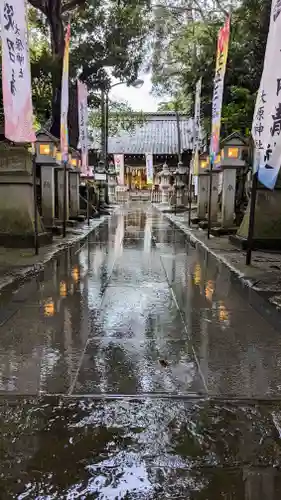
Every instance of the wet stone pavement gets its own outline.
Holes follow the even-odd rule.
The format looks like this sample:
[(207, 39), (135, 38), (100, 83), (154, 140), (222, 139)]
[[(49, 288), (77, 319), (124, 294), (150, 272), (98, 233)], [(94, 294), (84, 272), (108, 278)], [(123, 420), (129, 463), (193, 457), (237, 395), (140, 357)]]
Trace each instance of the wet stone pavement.
[(0, 304), (0, 499), (101, 499), (281, 500), (281, 336), (259, 313), (248, 305), (238, 284), (233, 283), (230, 272), (207, 255), (189, 245), (185, 236), (150, 206), (133, 204), (121, 209), (93, 232), (86, 241), (63, 252), (36, 277), (2, 294)]

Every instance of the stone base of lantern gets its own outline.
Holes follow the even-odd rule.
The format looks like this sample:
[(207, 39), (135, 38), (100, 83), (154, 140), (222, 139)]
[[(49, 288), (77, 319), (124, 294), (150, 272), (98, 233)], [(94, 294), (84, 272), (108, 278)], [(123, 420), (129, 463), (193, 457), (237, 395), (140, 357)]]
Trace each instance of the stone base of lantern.
[[(255, 220), (253, 244), (253, 249), (258, 250), (281, 250), (281, 217), (280, 213), (281, 195), (281, 177), (279, 177), (274, 191), (269, 191), (259, 184), (257, 194), (255, 213)], [(229, 237), (230, 242), (234, 244), (237, 247), (244, 250), (247, 248), (247, 240), (249, 224), (250, 201), (241, 224), (236, 234)]]
[[(0, 175), (0, 244), (6, 247), (21, 248), (32, 248), (34, 245), (34, 201), (33, 188), (32, 165), (32, 157), (25, 147), (21, 146), (11, 146), (5, 143), (0, 146), (0, 162), (1, 166)], [(39, 213), (37, 215), (39, 245), (49, 244), (52, 240), (52, 234), (45, 232)]]
[(108, 190), (109, 202), (111, 204), (115, 204), (116, 202), (116, 187), (115, 183), (114, 185), (109, 184), (108, 186)]

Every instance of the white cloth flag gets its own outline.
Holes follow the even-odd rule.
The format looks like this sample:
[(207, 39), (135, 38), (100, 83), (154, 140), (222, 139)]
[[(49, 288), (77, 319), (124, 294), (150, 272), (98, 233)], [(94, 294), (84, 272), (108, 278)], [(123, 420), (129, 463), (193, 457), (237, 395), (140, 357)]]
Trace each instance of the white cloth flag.
[(2, 49), (2, 77), (3, 99), (5, 118), (5, 136), (10, 140), (14, 142), (34, 142), (36, 139), (33, 124), (33, 114), (31, 88), (31, 79), (26, 19), (25, 0), (1, 0), (0, 5)]
[(255, 170), (258, 170), (258, 175), (260, 182), (270, 189), (274, 188), (279, 172), (281, 161), (281, 0), (273, 0), (272, 2), (270, 22), (262, 76), (256, 102), (252, 126), (252, 134), (255, 144), (256, 149), (255, 160)]
[(78, 104), (79, 126), (79, 139), (82, 156), (82, 167), (81, 172), (83, 176), (89, 176), (90, 172), (89, 173), (88, 160), (88, 93), (86, 84), (85, 84), (78, 80)]
[(198, 161), (198, 151), (200, 147), (201, 131), (201, 96), (202, 78), (200, 78), (196, 85), (195, 101), (194, 118), (194, 139), (193, 156), (193, 160), (191, 163), (191, 170), (194, 175), (198, 175), (198, 168), (199, 170)]
[(197, 83), (196, 86), (195, 102), (194, 123), (194, 150), (200, 147), (201, 127), (201, 95), (202, 79), (200, 78)]
[(122, 185), (122, 187), (125, 183), (124, 161), (124, 155), (122, 154), (115, 154), (114, 157), (114, 162), (117, 175), (117, 177), (118, 185)]
[(153, 155), (149, 153), (146, 153), (146, 167), (147, 183), (148, 185), (152, 185), (153, 183)]

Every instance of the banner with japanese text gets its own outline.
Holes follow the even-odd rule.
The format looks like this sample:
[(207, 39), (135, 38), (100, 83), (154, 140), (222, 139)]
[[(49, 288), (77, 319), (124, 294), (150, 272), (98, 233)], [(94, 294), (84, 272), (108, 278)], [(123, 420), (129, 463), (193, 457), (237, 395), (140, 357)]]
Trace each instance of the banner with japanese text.
[(78, 88), (78, 106), (79, 128), (79, 139), (81, 151), (82, 160), (81, 171), (82, 176), (88, 176), (90, 172), (89, 173), (88, 158), (88, 92), (86, 84), (78, 80), (77, 84)]
[(31, 84), (31, 78), (29, 54), (25, 0), (1, 0), (0, 5), (2, 50), (2, 78), (3, 100), (5, 119), (5, 134), (6, 138), (14, 142), (35, 142), (36, 138), (33, 123), (33, 114)]
[(225, 22), (224, 26), (219, 31), (217, 45), (216, 67), (215, 72), (212, 106), (212, 124), (210, 148), (210, 154), (211, 162), (214, 164), (216, 156), (219, 151), (220, 138), (221, 118), (224, 85), (224, 81), (228, 52), (230, 29), (230, 17), (228, 17)]
[(67, 25), (65, 40), (65, 44), (63, 64), (62, 80), (61, 101), (61, 116), (60, 137), (60, 141), (62, 158), (65, 163), (68, 159), (68, 151), (69, 147), (68, 132), (68, 118), (69, 96), (69, 59), (70, 37), (70, 24)]
[(146, 169), (147, 183), (148, 185), (152, 185), (153, 183), (153, 155), (149, 153), (146, 153), (145, 158), (146, 156)]
[(124, 159), (124, 155), (122, 154), (115, 154), (114, 157), (115, 171), (116, 169), (117, 179), (118, 185), (119, 185), (123, 186), (125, 183), (125, 174)]
[(281, 4), (280, 0), (272, 0), (270, 22), (262, 76), (256, 102), (252, 126), (252, 134), (255, 145), (255, 170), (258, 170), (258, 177), (261, 183), (270, 189), (274, 189), (281, 163), (281, 57)]
[(199, 157), (198, 152), (200, 147), (201, 125), (201, 95), (202, 79), (200, 78), (196, 85), (195, 99), (194, 120), (194, 145), (193, 150), (192, 171), (193, 175), (198, 175), (199, 167)]

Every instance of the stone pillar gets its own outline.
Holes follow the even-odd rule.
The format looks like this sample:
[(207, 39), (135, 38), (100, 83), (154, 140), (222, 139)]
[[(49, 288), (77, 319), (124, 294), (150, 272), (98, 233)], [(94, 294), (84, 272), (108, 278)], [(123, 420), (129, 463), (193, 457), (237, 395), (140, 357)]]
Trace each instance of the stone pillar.
[(219, 186), (219, 173), (221, 173), (217, 171), (213, 171), (212, 174), (212, 187), (211, 208), (211, 221), (213, 222), (217, 222), (219, 205), (218, 206)]
[[(58, 171), (58, 197), (59, 219), (63, 221), (64, 215), (64, 168), (59, 168)], [(67, 169), (66, 176), (66, 220), (70, 219), (69, 218), (69, 178), (68, 171)]]
[(80, 210), (80, 198), (79, 194), (80, 176), (78, 171), (69, 171), (68, 176), (69, 174), (69, 216), (72, 218), (76, 218), (79, 216)]
[(206, 218), (206, 214), (208, 209), (208, 204), (209, 182), (209, 178), (210, 180), (209, 174), (203, 173), (205, 174), (199, 174), (198, 177), (198, 193), (197, 212), (197, 216), (199, 220), (203, 220)]
[(54, 222), (55, 214), (55, 188), (54, 167), (50, 166), (45, 166), (41, 165), (41, 186), (42, 208), (42, 214), (44, 223), (46, 227), (52, 227)]
[(233, 226), (234, 218), (235, 204), (236, 182), (236, 178), (237, 168), (229, 168), (225, 167), (223, 170), (222, 196), (222, 228), (228, 228)]
[[(32, 169), (32, 157), (25, 146), (13, 146), (8, 143), (2, 143), (0, 146), (0, 245), (4, 245), (7, 247), (33, 247), (34, 243), (34, 199)], [(42, 226), (41, 219), (38, 213), (38, 221), (39, 243), (43, 244), (50, 241)]]
[(161, 182), (160, 187), (162, 194), (162, 198), (161, 203), (164, 204), (168, 204), (169, 202), (169, 195), (171, 186), (170, 185), (170, 173), (168, 165), (166, 163), (163, 165), (163, 169), (162, 172), (158, 175), (160, 175)]
[(116, 179), (117, 174), (116, 173), (114, 164), (110, 164), (109, 166), (108, 175), (108, 186), (109, 202), (113, 204), (116, 203), (116, 188), (117, 184)]

